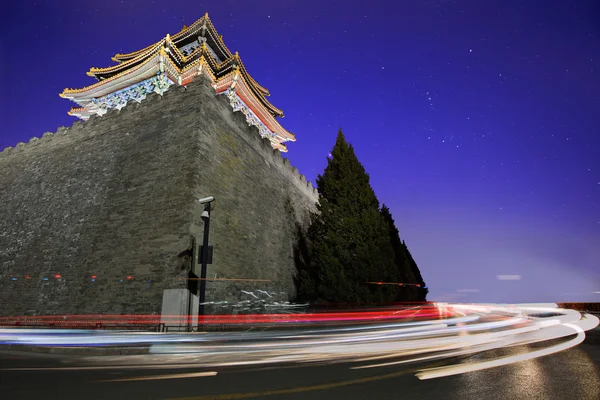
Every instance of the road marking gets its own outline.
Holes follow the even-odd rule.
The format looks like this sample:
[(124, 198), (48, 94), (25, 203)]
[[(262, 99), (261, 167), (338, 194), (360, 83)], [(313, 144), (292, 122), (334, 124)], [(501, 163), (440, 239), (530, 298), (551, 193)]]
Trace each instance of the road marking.
[[(270, 390), (259, 392), (238, 393), (230, 394), (213, 395), (186, 397), (172, 398), (168, 400), (231, 400), (265, 396), (283, 395), (299, 393), (319, 390), (323, 390), (346, 386), (364, 383), (393, 378), (422, 370), (424, 368), (414, 368), (416, 369), (411, 369), (382, 375), (324, 384), (277, 390)], [(439, 363), (431, 364), (430, 367), (439, 366), (445, 364), (442, 362)]]
[(114, 382), (137, 381), (153, 380), (168, 379), (175, 379), (190, 378), (212, 376), (216, 376), (218, 372), (212, 371), (208, 372), (189, 373), (177, 374), (159, 375), (149, 376), (137, 377), (106, 380), (93, 381), (93, 383), (108, 382)]

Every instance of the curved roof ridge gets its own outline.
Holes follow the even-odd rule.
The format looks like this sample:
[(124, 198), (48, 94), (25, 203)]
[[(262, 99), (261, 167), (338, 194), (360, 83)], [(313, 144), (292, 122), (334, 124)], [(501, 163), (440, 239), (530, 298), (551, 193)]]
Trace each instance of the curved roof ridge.
[[(102, 68), (98, 68), (92, 67), (86, 74), (89, 76), (99, 79), (96, 75), (105, 74), (118, 71), (120, 69), (130, 67), (134, 63), (141, 60), (145, 57), (150, 56), (156, 51), (158, 51), (164, 43), (165, 37), (158, 42), (146, 48), (147, 51), (145, 53), (141, 53), (137, 56), (129, 60), (121, 62), (118, 64), (110, 67)], [(111, 77), (103, 79), (104, 80), (108, 79)]]
[(136, 71), (144, 66), (154, 58), (150, 57), (148, 59), (130, 69), (125, 70), (105, 79), (99, 81), (91, 85), (89, 85), (79, 89), (75, 89), (65, 88), (62, 93), (59, 94), (60, 97), (67, 98), (71, 94), (76, 94), (84, 92), (106, 84), (108, 82), (116, 80), (120, 77)]

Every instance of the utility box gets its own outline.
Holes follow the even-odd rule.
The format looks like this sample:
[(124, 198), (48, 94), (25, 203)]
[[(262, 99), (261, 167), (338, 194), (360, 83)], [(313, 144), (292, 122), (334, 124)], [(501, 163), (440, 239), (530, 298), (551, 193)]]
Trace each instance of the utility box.
[[(209, 244), (208, 249), (207, 260), (206, 264), (212, 264), (213, 262), (213, 246)], [(198, 251), (198, 263), (201, 264), (202, 264), (202, 255), (203, 247), (204, 246), (200, 245)]]

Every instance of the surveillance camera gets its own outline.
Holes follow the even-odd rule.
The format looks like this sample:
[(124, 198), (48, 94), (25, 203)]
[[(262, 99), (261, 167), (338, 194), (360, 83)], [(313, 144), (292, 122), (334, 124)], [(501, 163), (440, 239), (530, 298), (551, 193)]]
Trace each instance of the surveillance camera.
[(210, 197), (206, 197), (198, 200), (202, 204), (210, 203), (210, 202), (214, 201), (214, 197), (212, 196), (208, 196)]

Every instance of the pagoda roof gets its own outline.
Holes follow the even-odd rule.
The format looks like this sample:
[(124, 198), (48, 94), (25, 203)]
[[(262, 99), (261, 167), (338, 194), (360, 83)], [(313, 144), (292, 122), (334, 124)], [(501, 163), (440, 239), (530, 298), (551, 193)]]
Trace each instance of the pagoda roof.
[[(139, 101), (146, 97), (141, 95), (146, 89), (137, 89), (136, 95), (132, 97), (131, 90), (142, 85), (160, 84), (153, 90), (160, 94), (172, 84), (185, 85), (198, 75), (203, 74), (209, 77), (217, 94), (226, 94), (235, 110), (243, 110), (249, 124), (260, 126), (261, 135), (269, 136), (273, 147), (286, 152), (284, 141), (295, 141), (294, 135), (287, 131), (276, 121), (276, 117), (283, 117), (283, 112), (271, 104), (266, 98), (270, 95), (269, 91), (254, 80), (245, 67), (238, 53), (231, 53), (215, 29), (207, 14), (201, 18), (172, 36), (168, 34), (163, 39), (140, 50), (125, 54), (116, 54), (112, 59), (118, 64), (105, 68), (91, 68), (87, 74), (97, 79), (97, 83), (78, 89), (66, 89), (59, 95), (76, 103), (80, 106), (72, 109), (69, 114), (86, 120), (93, 114), (103, 115), (107, 108), (124, 106), (130, 98)], [(120, 97), (120, 102), (114, 103), (116, 97)]]
[[(181, 31), (171, 36), (172, 41), (177, 45), (179, 45), (195, 35), (205, 36), (211, 47), (215, 48), (220, 58), (226, 59), (232, 56), (232, 54), (223, 41), (222, 36), (218, 34), (207, 13), (188, 27), (184, 27)], [(137, 56), (141, 53), (150, 49), (158, 43), (156, 43), (143, 49), (129, 53), (117, 54), (112, 57), (113, 61), (120, 62), (127, 61)]]
[(103, 96), (130, 85), (141, 80), (148, 78), (157, 74), (160, 70), (160, 52), (152, 57), (147, 58), (142, 62), (135, 65), (130, 68), (112, 76), (107, 79), (99, 81), (89, 86), (78, 89), (71, 89), (67, 88), (59, 95), (63, 98), (71, 99), (79, 103), (99, 97)]
[[(261, 85), (248, 73), (237, 52), (233, 55), (222, 41), (222, 36), (218, 35), (207, 13), (193, 24), (172, 36), (168, 34), (165, 38), (141, 50), (126, 54), (117, 54), (112, 58), (119, 63), (113, 66), (104, 68), (92, 68), (87, 72), (88, 76), (95, 77), (100, 83), (123, 73), (127, 70), (142, 64), (151, 59), (164, 48), (168, 55), (179, 69), (186, 69), (203, 56), (206, 59), (214, 75), (218, 77), (225, 73), (234, 65), (239, 66), (242, 73), (252, 91), (261, 99), (261, 103), (276, 117), (283, 117), (283, 111), (273, 105), (265, 98), (271, 95), (268, 90)], [(207, 39), (195, 50), (186, 56), (180, 51), (183, 43), (192, 42), (200, 37)], [(63, 94), (68, 94), (71, 89), (66, 89)]]

